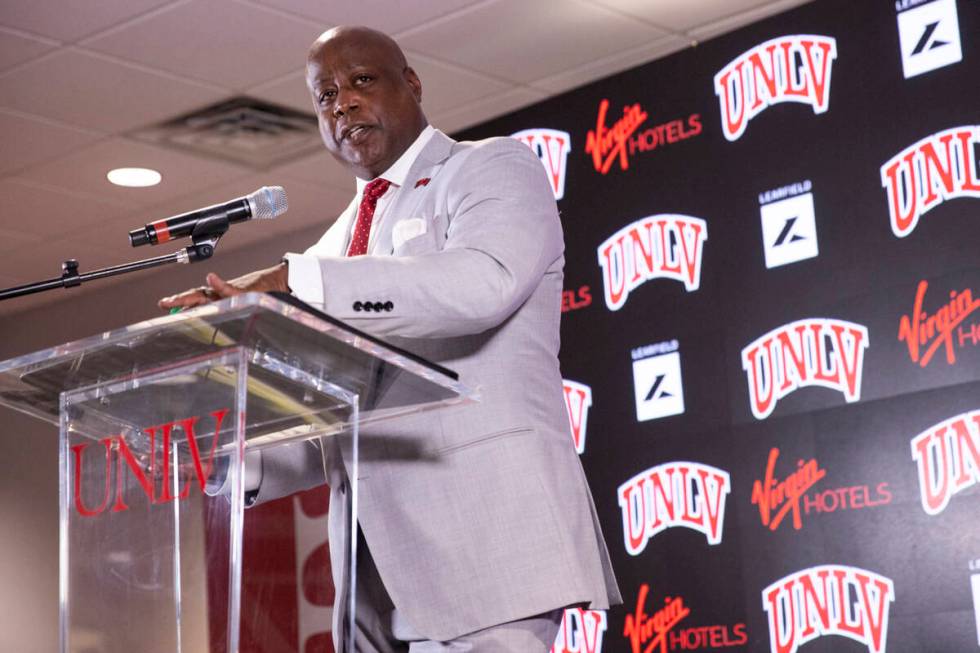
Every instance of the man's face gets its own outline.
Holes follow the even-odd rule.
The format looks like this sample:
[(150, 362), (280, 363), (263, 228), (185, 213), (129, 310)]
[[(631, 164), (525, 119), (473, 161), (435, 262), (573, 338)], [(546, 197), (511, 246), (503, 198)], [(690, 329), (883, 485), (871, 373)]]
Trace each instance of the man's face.
[(427, 123), (420, 107), (421, 85), (417, 76), (388, 44), (361, 33), (342, 33), (327, 40), (312, 52), (307, 68), (307, 80), (317, 112), (322, 139), (334, 158), (352, 170), (359, 178), (370, 179), (378, 176), (394, 163), (416, 138)]

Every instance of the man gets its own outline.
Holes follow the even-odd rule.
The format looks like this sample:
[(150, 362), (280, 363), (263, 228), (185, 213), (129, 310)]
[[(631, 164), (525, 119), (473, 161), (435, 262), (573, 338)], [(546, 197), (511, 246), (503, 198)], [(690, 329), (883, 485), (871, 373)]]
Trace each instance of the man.
[[(342, 27), (326, 31), (311, 47), (306, 74), (327, 150), (357, 176), (358, 196), (319, 242), (302, 255), (288, 253), (285, 263), (226, 282), (211, 273), (206, 287), (162, 300), (162, 307), (190, 306), (249, 290), (285, 290), (332, 315), (459, 372), (462, 382), (483, 391), (480, 404), (448, 408), (362, 431), (358, 518), (366, 549), (359, 550), (357, 650), (362, 651), (548, 651), (556, 635), (564, 607), (578, 605), (601, 609), (621, 601), (583, 472), (569, 435), (557, 359), (564, 246), (556, 206), (542, 167), (530, 149), (509, 137), (459, 144), (429, 126), (421, 108), (422, 85), (394, 40), (367, 28)], [(262, 500), (324, 480), (312, 447), (284, 447), (266, 454), (258, 497)], [(344, 538), (345, 454), (337, 440), (329, 440), (323, 457), (331, 492), (331, 539)]]

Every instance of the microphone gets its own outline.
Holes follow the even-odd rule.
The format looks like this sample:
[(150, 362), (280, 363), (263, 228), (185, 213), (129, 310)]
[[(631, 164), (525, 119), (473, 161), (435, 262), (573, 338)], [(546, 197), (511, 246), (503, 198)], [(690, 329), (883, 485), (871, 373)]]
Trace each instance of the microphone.
[(145, 227), (135, 229), (129, 232), (130, 243), (134, 247), (149, 244), (154, 245), (182, 237), (191, 236), (199, 223), (208, 220), (225, 219), (230, 223), (241, 222), (252, 219), (271, 219), (285, 212), (288, 207), (286, 194), (282, 186), (265, 186), (250, 194), (222, 204), (218, 204), (146, 224)]

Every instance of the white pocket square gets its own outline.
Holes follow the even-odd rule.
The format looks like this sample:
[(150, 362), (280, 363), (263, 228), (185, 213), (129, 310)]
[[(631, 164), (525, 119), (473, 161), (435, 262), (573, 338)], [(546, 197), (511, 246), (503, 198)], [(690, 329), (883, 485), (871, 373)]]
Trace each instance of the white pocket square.
[(397, 222), (393, 227), (392, 238), (393, 247), (397, 249), (407, 241), (417, 237), (426, 233), (426, 224), (424, 220), (420, 218), (412, 218)]

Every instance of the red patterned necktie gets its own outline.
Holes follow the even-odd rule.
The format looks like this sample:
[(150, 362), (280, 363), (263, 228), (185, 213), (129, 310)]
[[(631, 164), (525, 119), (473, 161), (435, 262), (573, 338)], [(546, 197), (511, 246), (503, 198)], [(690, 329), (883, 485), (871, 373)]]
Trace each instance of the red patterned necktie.
[(391, 182), (382, 178), (378, 178), (368, 183), (364, 188), (361, 202), (359, 206), (355, 228), (347, 253), (348, 257), (366, 254), (371, 230), (371, 226), (378, 199), (383, 196), (390, 186)]

